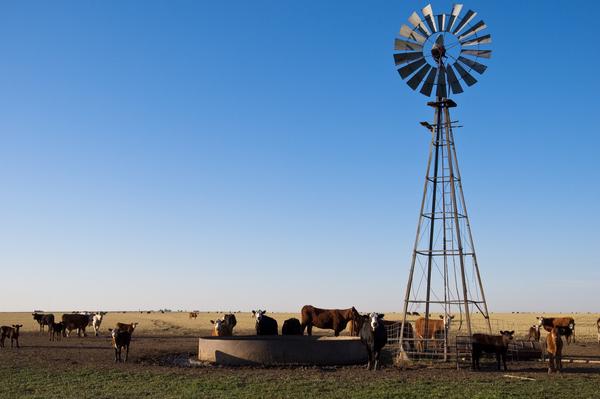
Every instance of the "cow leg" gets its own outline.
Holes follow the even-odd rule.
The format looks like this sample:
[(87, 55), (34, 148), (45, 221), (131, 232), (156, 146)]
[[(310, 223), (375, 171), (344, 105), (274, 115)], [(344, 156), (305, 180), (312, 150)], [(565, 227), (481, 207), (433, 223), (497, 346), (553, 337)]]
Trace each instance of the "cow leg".
[(19, 348), (20, 348), (19, 342), (19, 338), (18, 337), (15, 339), (16, 343), (16, 347)]
[(368, 361), (367, 366), (367, 370), (371, 370), (372, 362), (372, 352), (371, 347), (367, 345), (366, 350), (367, 348)]
[(550, 353), (548, 353), (548, 359), (549, 365), (548, 370), (548, 374), (551, 374), (554, 370), (554, 355)]
[(312, 335), (312, 325), (310, 322), (307, 326), (307, 335), (310, 336)]
[(118, 351), (117, 347), (114, 348), (115, 354), (115, 363), (118, 362)]
[(128, 361), (129, 345), (130, 344), (126, 345), (125, 361), (126, 362)]
[(505, 351), (503, 354), (502, 352), (502, 358), (504, 369), (504, 371), (507, 371), (506, 359), (507, 355)]
[(82, 328), (83, 336), (86, 337), (87, 337), (86, 331), (86, 327), (84, 327)]
[(562, 370), (562, 355), (559, 355), (555, 356), (555, 366), (557, 370), (557, 371), (559, 374)]
[(374, 368), (375, 370), (379, 370), (380, 368), (380, 350), (376, 350), (378, 351), (375, 351), (375, 364)]

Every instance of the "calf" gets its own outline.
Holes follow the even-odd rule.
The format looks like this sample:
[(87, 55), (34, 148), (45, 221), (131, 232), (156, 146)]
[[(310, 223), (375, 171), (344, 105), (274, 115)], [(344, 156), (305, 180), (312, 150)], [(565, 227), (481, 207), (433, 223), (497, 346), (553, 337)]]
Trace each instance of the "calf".
[(376, 370), (380, 368), (379, 359), (381, 350), (387, 343), (388, 336), (387, 335), (387, 330), (382, 320), (384, 316), (383, 314), (371, 313), (368, 317), (364, 317), (359, 335), (361, 342), (365, 345), (368, 355), (368, 360), (367, 369), (370, 370), (374, 369)]
[(10, 338), (11, 342), (11, 349), (15, 341), (17, 348), (20, 348), (19, 341), (19, 330), (23, 325), (16, 324), (11, 326), (0, 326), (0, 347), (4, 347), (4, 342), (6, 337)]
[(128, 359), (129, 348), (131, 339), (131, 334), (128, 330), (123, 330), (116, 328), (118, 329), (109, 329), (112, 339), (112, 345), (115, 351), (115, 362), (123, 362), (121, 355), (122, 349), (124, 348), (126, 349), (125, 356), (125, 363)]
[(438, 344), (438, 340), (442, 340), (450, 329), (450, 325), (455, 315), (440, 315), (440, 320), (430, 319), (432, 318), (425, 319), (423, 316), (415, 321), (415, 333), (417, 340), (417, 348), (419, 352), (423, 352), (425, 348), (424, 344), (430, 340), (434, 340), (429, 347), (437, 348)]
[(571, 317), (553, 317), (549, 318), (543, 317), (537, 317), (539, 326), (544, 328), (546, 331), (551, 332), (554, 327), (558, 327), (560, 335), (565, 335), (567, 344), (574, 340), (575, 320)]
[(233, 336), (233, 329), (237, 323), (235, 315), (231, 314), (225, 314), (222, 319), (213, 320), (209, 320), (214, 326), (212, 333), (213, 336)]
[[(116, 328), (117, 330), (126, 331), (131, 335), (134, 331), (139, 323), (138, 322), (134, 322), (129, 324), (117, 322)], [(109, 331), (111, 331), (110, 328)]]
[(528, 336), (528, 340), (530, 341), (534, 341), (539, 342), (540, 338), (540, 326), (538, 325), (534, 325), (529, 328)]
[(285, 320), (282, 327), (282, 335), (303, 335), (302, 327), (300, 321), (296, 318), (292, 318)]
[(265, 315), (266, 311), (264, 310), (260, 310), (254, 311), (253, 309), (252, 314), (256, 319), (256, 335), (278, 335), (278, 325), (276, 320), (270, 317)]
[(561, 373), (562, 367), (562, 349), (563, 345), (560, 332), (558, 327), (554, 327), (548, 335), (546, 339), (546, 349), (548, 356), (549, 365), (548, 370), (548, 374), (555, 372)]
[(95, 336), (99, 336), (99, 329), (101, 325), (103, 318), (103, 316), (107, 313), (105, 312), (101, 312), (94, 314), (92, 317), (92, 326), (94, 330)]
[(514, 331), (500, 331), (501, 335), (497, 336), (484, 334), (472, 334), (472, 370), (480, 370), (480, 357), (483, 352), (497, 355), (496, 356), (497, 364), (497, 370), (501, 369), (500, 364), (501, 358), (503, 363), (505, 372), (507, 370), (506, 361), (506, 356), (509, 344), (513, 337)]
[(53, 323), (50, 327), (51, 338), (50, 339), (51, 341), (55, 341), (56, 339), (61, 340), (61, 338), (65, 333), (65, 325), (62, 321), (58, 323)]

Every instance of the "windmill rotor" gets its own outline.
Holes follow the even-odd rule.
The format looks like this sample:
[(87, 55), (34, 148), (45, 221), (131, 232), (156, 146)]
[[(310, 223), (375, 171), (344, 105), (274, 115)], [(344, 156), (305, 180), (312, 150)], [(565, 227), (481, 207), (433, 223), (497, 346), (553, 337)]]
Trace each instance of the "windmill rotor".
[(487, 47), (491, 42), (491, 35), (485, 33), (487, 26), (484, 21), (476, 19), (477, 13), (471, 9), (463, 13), (463, 4), (455, 4), (449, 13), (434, 14), (433, 7), (429, 4), (421, 10), (422, 16), (415, 10), (408, 19), (409, 25), (403, 24), (399, 32), (400, 37), (395, 39), (394, 50), (394, 62), (400, 75), (413, 90), (418, 91), (428, 97), (433, 95), (440, 98), (445, 98), (450, 94), (463, 93), (465, 85), (470, 87), (478, 82), (475, 76), (483, 74), (487, 68), (485, 61), (491, 58), (492, 51)]

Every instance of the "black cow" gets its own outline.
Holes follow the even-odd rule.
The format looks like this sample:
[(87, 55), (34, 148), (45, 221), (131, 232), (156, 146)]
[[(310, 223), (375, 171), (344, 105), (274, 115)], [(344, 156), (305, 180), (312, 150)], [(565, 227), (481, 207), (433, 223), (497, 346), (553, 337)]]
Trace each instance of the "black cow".
[(477, 370), (481, 368), (479, 363), (480, 357), (483, 352), (497, 355), (496, 356), (498, 370), (501, 370), (501, 358), (503, 363), (505, 372), (507, 370), (506, 361), (506, 357), (509, 343), (513, 338), (514, 331), (500, 331), (501, 335), (473, 334), (472, 337), (472, 366), (473, 370)]
[(50, 331), (50, 327), (55, 320), (55, 318), (53, 314), (47, 314), (35, 312), (33, 314), (32, 312), (33, 319), (39, 323), (40, 329), (40, 333), (44, 332), (44, 326), (48, 326), (48, 327)]
[(89, 323), (89, 315), (81, 314), (73, 313), (75, 314), (62, 314), (62, 320), (68, 337), (72, 330), (77, 330), (78, 337), (79, 335), (80, 337), (82, 332), (84, 337), (87, 336), (85, 330)]
[(128, 359), (129, 348), (131, 340), (131, 334), (128, 330), (123, 330), (116, 328), (118, 329), (109, 329), (112, 339), (112, 345), (115, 351), (115, 362), (123, 362), (121, 356), (121, 352), (124, 347), (126, 349), (125, 356), (125, 363)]
[(282, 327), (282, 335), (303, 335), (302, 327), (300, 321), (296, 318), (292, 318), (285, 320)]
[(52, 323), (50, 326), (50, 332), (51, 336), (50, 340), (53, 341), (57, 339), (61, 341), (61, 337), (64, 336), (65, 332), (65, 326), (64, 322), (60, 322), (58, 323)]
[(388, 336), (387, 335), (387, 330), (382, 320), (384, 316), (383, 314), (371, 313), (368, 317), (363, 315), (363, 322), (359, 334), (361, 342), (365, 345), (368, 355), (368, 360), (367, 369), (370, 370), (380, 368), (379, 359), (381, 350), (387, 343)]
[(278, 325), (276, 320), (270, 317), (265, 315), (266, 311), (262, 310), (254, 311), (253, 309), (252, 314), (256, 319), (256, 335), (278, 335)]

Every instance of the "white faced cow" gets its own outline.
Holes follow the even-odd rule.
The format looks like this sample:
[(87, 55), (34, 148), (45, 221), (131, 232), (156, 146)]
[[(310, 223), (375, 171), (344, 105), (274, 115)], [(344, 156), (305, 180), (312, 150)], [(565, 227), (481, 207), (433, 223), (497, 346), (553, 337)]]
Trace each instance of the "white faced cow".
[(95, 333), (95, 337), (99, 335), (99, 331), (103, 318), (103, 316), (107, 313), (105, 312), (101, 312), (94, 314), (91, 319), (91, 323)]

